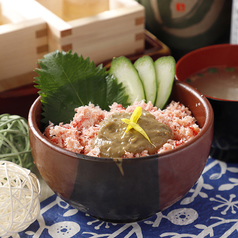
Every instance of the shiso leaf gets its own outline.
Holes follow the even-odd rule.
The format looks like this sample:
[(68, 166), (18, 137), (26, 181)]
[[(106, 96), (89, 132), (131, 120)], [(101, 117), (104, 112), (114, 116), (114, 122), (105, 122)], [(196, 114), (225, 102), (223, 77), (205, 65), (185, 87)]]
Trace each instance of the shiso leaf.
[(109, 110), (109, 106), (114, 102), (127, 106), (128, 96), (122, 84), (118, 84), (117, 79), (112, 75), (110, 75), (102, 65), (96, 66), (95, 63), (88, 58), (85, 59), (76, 53), (60, 51), (57, 51), (47, 54), (38, 62), (40, 67), (34, 71), (40, 76), (35, 77), (36, 88), (40, 89), (38, 92), (41, 97), (42, 107), (42, 123), (48, 126), (49, 120), (55, 124), (59, 124), (60, 122), (69, 123), (72, 119), (75, 113), (74, 109), (80, 106), (88, 105), (90, 102), (101, 107), (103, 110)]

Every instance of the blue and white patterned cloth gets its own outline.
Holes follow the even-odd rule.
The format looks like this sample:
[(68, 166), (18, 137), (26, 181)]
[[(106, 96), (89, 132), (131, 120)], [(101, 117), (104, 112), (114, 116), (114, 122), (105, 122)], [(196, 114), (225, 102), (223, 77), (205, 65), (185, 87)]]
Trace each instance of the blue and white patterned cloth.
[(75, 209), (55, 195), (52, 196), (41, 203), (41, 213), (37, 220), (26, 230), (18, 234), (18, 237), (23, 238), (27, 237), (36, 238), (46, 238), (50, 237), (57, 238), (136, 238), (158, 238), (162, 237), (169, 238), (207, 238), (211, 237), (216, 238), (238, 238), (238, 164), (231, 164), (209, 158), (206, 166), (201, 176), (198, 181), (185, 197), (169, 208), (144, 221), (126, 224), (116, 224), (100, 221)]

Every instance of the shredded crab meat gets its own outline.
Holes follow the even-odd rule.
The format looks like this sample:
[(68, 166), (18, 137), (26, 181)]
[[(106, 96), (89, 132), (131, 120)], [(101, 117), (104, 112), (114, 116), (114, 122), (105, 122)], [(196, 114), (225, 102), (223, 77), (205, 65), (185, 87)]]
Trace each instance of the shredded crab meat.
[[(75, 114), (72, 121), (68, 124), (61, 123), (58, 125), (54, 125), (53, 123), (49, 123), (49, 125), (44, 132), (45, 136), (55, 144), (70, 151), (87, 155), (99, 157), (100, 155), (100, 150), (98, 147), (94, 147), (94, 141), (100, 128), (99, 123), (103, 120), (108, 118), (112, 114), (118, 112), (123, 112), (132, 113), (138, 106), (154, 115), (156, 120), (169, 126), (173, 132), (174, 138), (167, 141), (156, 153), (161, 153), (165, 151), (171, 150), (195, 137), (201, 130), (196, 123), (196, 119), (192, 116), (191, 111), (181, 103), (172, 101), (164, 110), (157, 109), (151, 102), (146, 103), (143, 101), (136, 101), (133, 105), (123, 108), (121, 104), (113, 103), (110, 107), (110, 111), (108, 112), (90, 103), (88, 106), (79, 107), (75, 109)], [(145, 150), (140, 153), (134, 154), (126, 151), (123, 158), (129, 158), (145, 156), (149, 155), (147, 150)]]

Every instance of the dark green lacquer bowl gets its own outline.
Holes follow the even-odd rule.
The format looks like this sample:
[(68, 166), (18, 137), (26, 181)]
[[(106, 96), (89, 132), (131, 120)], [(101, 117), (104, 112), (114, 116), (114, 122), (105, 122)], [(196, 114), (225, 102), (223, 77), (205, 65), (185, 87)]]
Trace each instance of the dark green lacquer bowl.
[(191, 188), (196, 182), (200, 176), (206, 164), (211, 146), (213, 131), (213, 111), (210, 104), (207, 99), (194, 89), (182, 82), (175, 80), (171, 100), (179, 101), (190, 108), (198, 123), (202, 130), (195, 138), (173, 150), (162, 153), (146, 157), (128, 159), (124, 159), (122, 164), (124, 172), (123, 176), (112, 158), (97, 158), (71, 152), (61, 148), (53, 144), (42, 134), (40, 121), (41, 115), (41, 106), (40, 97), (34, 102), (29, 112), (29, 116), (30, 142), (35, 163), (42, 177), (53, 191), (63, 199), (77, 209), (101, 220), (122, 223), (138, 221), (145, 219), (170, 206), (182, 198)]

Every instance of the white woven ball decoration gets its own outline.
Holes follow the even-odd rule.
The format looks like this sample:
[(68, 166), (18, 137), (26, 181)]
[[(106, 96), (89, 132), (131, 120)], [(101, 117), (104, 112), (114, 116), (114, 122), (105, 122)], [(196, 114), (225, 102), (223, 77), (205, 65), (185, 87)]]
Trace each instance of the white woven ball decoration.
[(0, 236), (11, 236), (19, 232), (24, 230), (31, 224), (36, 220), (40, 212), (40, 203), (39, 199), (40, 193), (40, 184), (35, 174), (31, 173), (30, 170), (24, 168), (14, 163), (6, 161), (0, 161)]

